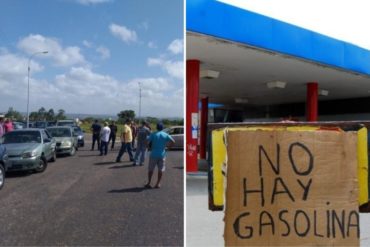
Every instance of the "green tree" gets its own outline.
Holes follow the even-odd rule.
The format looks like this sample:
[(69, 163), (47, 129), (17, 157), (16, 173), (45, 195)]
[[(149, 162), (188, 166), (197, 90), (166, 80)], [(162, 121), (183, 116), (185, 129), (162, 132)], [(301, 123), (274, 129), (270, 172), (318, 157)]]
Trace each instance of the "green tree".
[(59, 109), (58, 112), (57, 117), (56, 115), (56, 120), (62, 120), (66, 119), (65, 112), (63, 109)]
[(23, 120), (23, 118), (22, 114), (17, 111), (12, 108), (14, 107), (9, 107), (8, 111), (5, 115), (6, 118), (8, 118), (19, 121)]
[(42, 121), (42, 120), (46, 120), (46, 115), (47, 113), (45, 108), (43, 107), (41, 107), (38, 111), (38, 113), (37, 120)]
[(29, 119), (32, 121), (37, 121), (38, 119), (38, 112), (31, 112), (29, 116)]
[(132, 110), (124, 110), (117, 114), (117, 115), (119, 118), (118, 122), (123, 123), (128, 119), (129, 119), (133, 120), (135, 117), (135, 112)]
[(49, 110), (46, 115), (46, 119), (47, 121), (51, 121), (55, 120), (55, 114), (53, 109), (52, 108), (50, 109)]

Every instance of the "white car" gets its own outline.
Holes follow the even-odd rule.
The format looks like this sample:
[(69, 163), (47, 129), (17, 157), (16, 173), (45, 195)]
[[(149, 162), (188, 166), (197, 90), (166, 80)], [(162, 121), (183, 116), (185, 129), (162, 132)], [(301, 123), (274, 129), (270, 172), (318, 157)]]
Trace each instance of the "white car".
[(175, 141), (176, 142), (169, 147), (171, 148), (179, 148), (183, 149), (184, 147), (184, 126), (173, 126), (168, 128), (167, 128), (163, 130), (165, 132), (169, 134)]
[(76, 124), (74, 120), (58, 120), (56, 124), (56, 126), (69, 126), (74, 127)]

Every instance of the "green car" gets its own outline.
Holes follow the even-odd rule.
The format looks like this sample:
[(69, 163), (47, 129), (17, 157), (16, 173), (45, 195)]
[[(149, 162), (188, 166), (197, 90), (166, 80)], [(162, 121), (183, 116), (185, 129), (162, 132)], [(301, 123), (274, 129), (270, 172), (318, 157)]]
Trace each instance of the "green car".
[(56, 150), (57, 154), (67, 154), (71, 156), (73, 156), (78, 148), (77, 132), (76, 134), (71, 126), (56, 126), (54, 127), (50, 127), (46, 128), (46, 129), (56, 141)]
[(5, 146), (8, 153), (8, 157), (9, 163), (6, 171), (17, 171), (32, 170), (38, 172), (43, 172), (47, 167), (47, 161), (56, 161), (56, 153), (55, 149), (56, 143), (54, 139), (48, 132), (42, 129), (22, 129), (9, 132), (2, 136), (0, 142)]

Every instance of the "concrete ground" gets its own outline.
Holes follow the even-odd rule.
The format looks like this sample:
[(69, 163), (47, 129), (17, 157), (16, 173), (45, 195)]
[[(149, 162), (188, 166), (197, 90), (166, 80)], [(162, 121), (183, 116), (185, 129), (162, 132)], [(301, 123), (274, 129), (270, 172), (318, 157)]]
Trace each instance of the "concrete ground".
[(169, 151), (167, 159), (167, 169), (163, 178), (162, 189), (147, 189), (143, 187), (147, 179), (147, 160), (145, 166), (133, 167), (126, 153), (123, 158), (121, 163), (114, 163), (120, 144), (106, 156), (98, 156), (98, 151), (91, 151), (89, 143), (72, 157), (59, 157), (55, 163), (49, 163), (48, 167), (44, 173), (19, 173), (11, 174), (6, 177), (5, 186), (0, 192), (0, 246), (84, 246), (183, 246), (183, 151)]
[[(207, 178), (206, 173), (198, 173), (200, 174), (190, 175), (188, 173), (186, 180), (187, 184), (186, 197), (186, 247), (199, 246), (224, 246), (223, 234), (224, 226), (223, 219), (224, 213), (221, 211), (213, 212), (208, 210), (208, 201)], [(360, 223), (361, 233), (360, 231), (361, 246), (370, 246), (370, 213), (368, 214), (360, 214)]]

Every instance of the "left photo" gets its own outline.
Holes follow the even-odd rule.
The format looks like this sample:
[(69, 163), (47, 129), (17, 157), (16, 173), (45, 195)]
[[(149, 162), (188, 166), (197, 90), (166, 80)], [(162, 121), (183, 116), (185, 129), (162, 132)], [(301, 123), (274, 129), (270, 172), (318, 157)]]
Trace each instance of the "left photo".
[(1, 0), (0, 8), (0, 206), (4, 212), (0, 218), (0, 246), (82, 246), (184, 246), (184, 150), (184, 4), (183, 0), (130, 0), (126, 1), (114, 0)]

